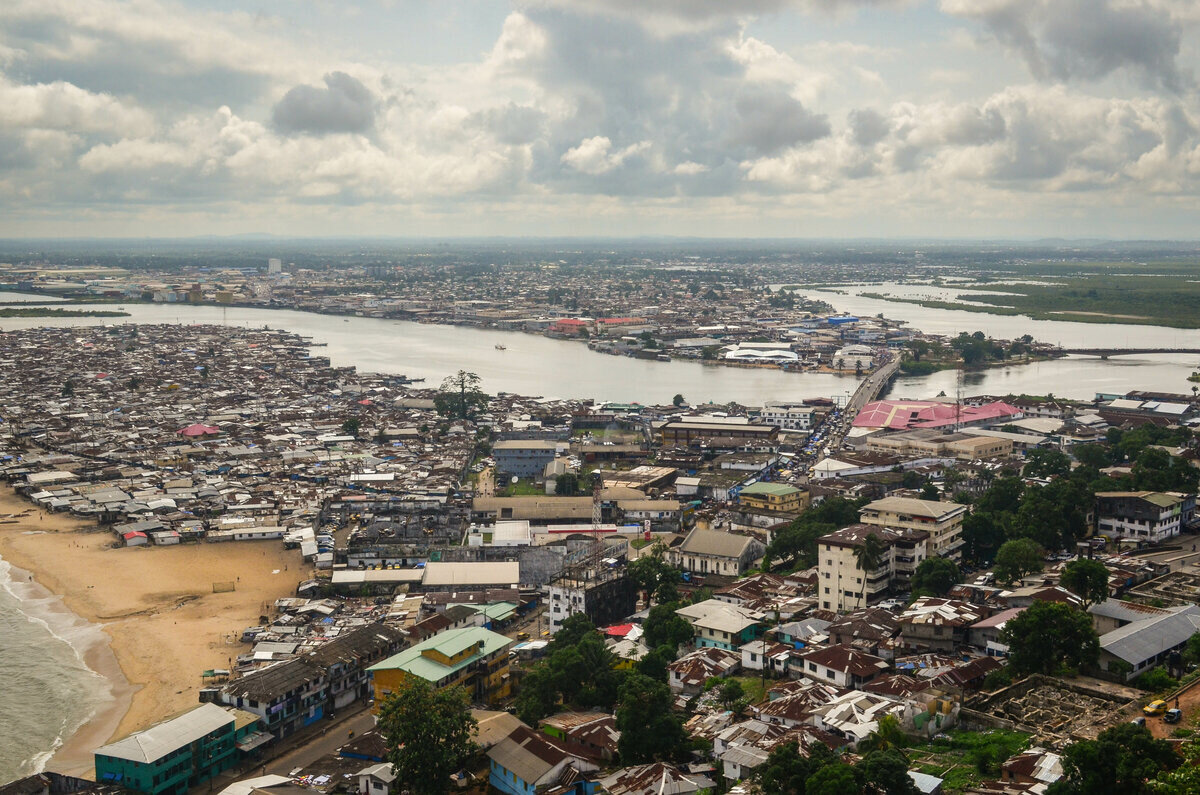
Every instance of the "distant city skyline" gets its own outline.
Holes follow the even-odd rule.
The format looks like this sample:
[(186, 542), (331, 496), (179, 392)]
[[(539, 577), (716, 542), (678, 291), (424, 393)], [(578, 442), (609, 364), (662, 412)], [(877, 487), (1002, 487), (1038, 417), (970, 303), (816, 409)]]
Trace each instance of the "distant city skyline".
[(0, 237), (389, 236), (773, 237), (831, 239), (1194, 239), (1200, 200), (1200, 4), (1187, 0), (536, 0), (509, 3), (484, 0), (295, 0), (12, 0), (0, 5)]

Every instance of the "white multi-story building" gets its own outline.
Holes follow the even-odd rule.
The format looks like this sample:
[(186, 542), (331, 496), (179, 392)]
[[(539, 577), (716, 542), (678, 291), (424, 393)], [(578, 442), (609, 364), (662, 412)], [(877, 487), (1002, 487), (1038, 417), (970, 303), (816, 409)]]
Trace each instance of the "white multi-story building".
[(1170, 492), (1097, 492), (1096, 497), (1096, 531), (1111, 539), (1127, 538), (1150, 543), (1159, 543), (1179, 535), (1182, 529), (1194, 519), (1196, 495)]
[(963, 521), (968, 512), (968, 507), (957, 503), (897, 497), (889, 497), (866, 504), (860, 511), (860, 519), (863, 523), (896, 530), (915, 530), (929, 533), (929, 554), (958, 560), (961, 555), (962, 540), (961, 529)]
[(810, 406), (768, 405), (763, 407), (760, 416), (763, 422), (779, 426), (782, 430), (803, 431), (810, 431), (813, 426), (813, 416), (816, 408)]
[[(880, 601), (894, 584), (905, 585), (918, 565), (928, 556), (928, 534), (922, 531), (896, 530), (865, 524), (854, 524), (818, 539), (818, 600), (821, 608), (845, 612), (863, 608)], [(856, 550), (862, 547), (867, 536), (874, 536), (879, 540), (882, 550), (879, 566), (869, 571), (861, 569)]]

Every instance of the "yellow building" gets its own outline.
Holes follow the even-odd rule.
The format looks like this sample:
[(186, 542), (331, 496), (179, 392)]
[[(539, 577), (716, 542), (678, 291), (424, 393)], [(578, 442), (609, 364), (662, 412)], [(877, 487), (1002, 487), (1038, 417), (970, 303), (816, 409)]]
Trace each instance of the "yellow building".
[(743, 489), (739, 494), (739, 504), (748, 509), (781, 512), (799, 512), (808, 508), (811, 498), (808, 492), (785, 484), (758, 482)]
[(480, 627), (467, 627), (445, 631), (380, 662), (368, 669), (372, 676), (375, 699), (374, 709), (377, 714), (383, 700), (400, 688), (411, 677), (419, 677), (438, 690), (460, 685), (467, 689), (473, 702), (494, 703), (507, 697), (511, 690), (507, 649), (513, 643), (511, 639)]

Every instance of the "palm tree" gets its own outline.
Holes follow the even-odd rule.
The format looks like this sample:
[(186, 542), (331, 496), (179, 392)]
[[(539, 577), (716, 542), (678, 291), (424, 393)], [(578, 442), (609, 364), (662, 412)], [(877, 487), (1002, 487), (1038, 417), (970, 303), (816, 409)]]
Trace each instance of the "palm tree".
[(839, 358), (836, 363), (836, 369), (840, 371), (844, 369), (845, 365), (845, 358)]
[[(868, 579), (870, 574), (880, 567), (884, 561), (885, 547), (881, 539), (876, 533), (872, 532), (865, 536), (862, 543), (854, 549), (853, 553), (856, 559), (857, 567), (864, 572), (864, 580)], [(861, 599), (865, 598), (867, 584), (865, 581), (859, 594)]]
[(884, 715), (878, 722), (877, 729), (861, 741), (856, 748), (856, 752), (863, 755), (872, 751), (897, 750), (903, 749), (908, 743), (908, 739), (902, 730), (896, 715)]

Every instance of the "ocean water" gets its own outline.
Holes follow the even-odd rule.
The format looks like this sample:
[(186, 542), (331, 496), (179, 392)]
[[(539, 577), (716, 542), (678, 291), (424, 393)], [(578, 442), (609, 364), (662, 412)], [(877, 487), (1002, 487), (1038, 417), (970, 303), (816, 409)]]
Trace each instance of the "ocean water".
[(67, 611), (61, 601), (7, 562), (0, 559), (0, 783), (42, 771), (53, 754), (69, 736), (114, 701), (112, 682), (86, 666), (85, 654), (94, 644), (106, 642), (102, 630)]

